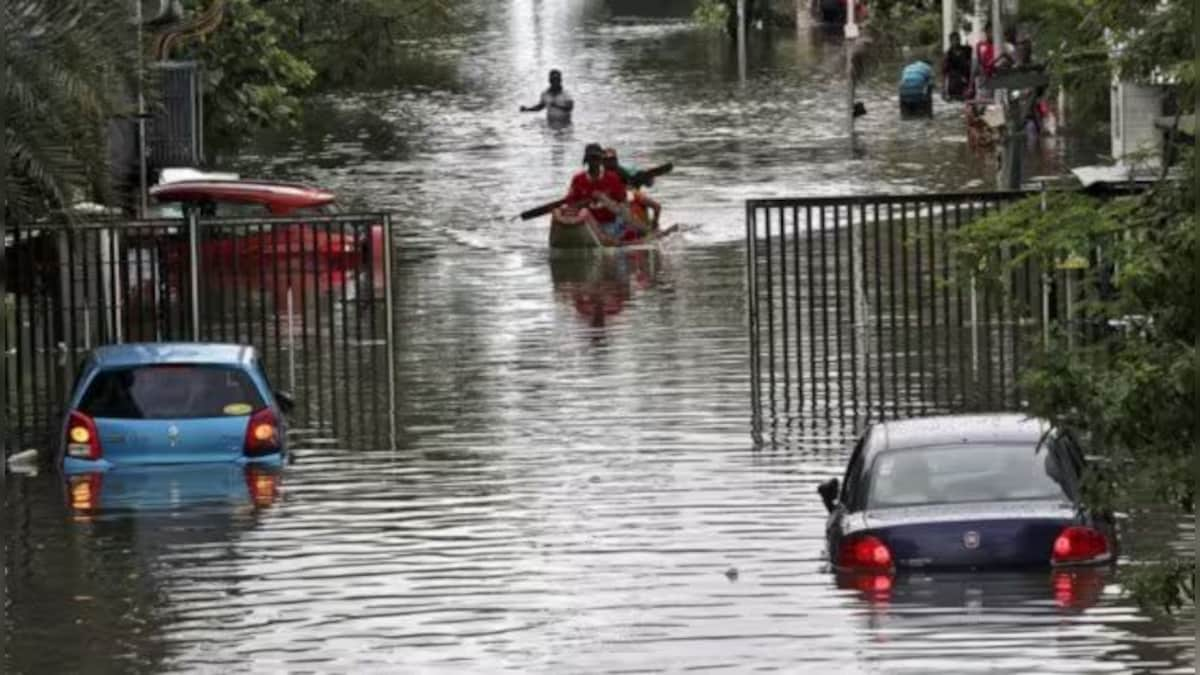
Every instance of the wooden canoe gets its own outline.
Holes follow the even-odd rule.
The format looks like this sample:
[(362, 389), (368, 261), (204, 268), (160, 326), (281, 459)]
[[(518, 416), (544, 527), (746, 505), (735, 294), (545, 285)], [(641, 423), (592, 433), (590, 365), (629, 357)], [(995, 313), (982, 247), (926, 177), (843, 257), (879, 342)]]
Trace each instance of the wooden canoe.
[(593, 250), (616, 249), (657, 243), (677, 230), (676, 226), (651, 232), (641, 238), (610, 242), (602, 241), (594, 224), (586, 222), (572, 214), (565, 213), (561, 210), (555, 210), (551, 216), (549, 239), (549, 244), (552, 249), (563, 250)]

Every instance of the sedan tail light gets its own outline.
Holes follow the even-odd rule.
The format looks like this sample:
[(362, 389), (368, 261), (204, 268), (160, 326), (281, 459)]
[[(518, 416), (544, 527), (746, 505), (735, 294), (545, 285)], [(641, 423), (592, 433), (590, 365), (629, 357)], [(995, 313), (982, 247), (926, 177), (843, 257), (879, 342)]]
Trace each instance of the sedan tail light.
[(1109, 559), (1110, 555), (1108, 539), (1104, 534), (1090, 527), (1078, 526), (1072, 526), (1064, 529), (1055, 540), (1052, 551), (1051, 562), (1056, 565), (1101, 562)]
[(245, 454), (249, 455), (266, 454), (279, 451), (281, 447), (279, 426), (277, 418), (270, 408), (264, 408), (251, 416), (248, 423), (244, 443)]
[(102, 449), (96, 425), (92, 418), (78, 411), (71, 411), (68, 416), (65, 439), (67, 456), (80, 459), (96, 460), (102, 458)]
[(879, 538), (869, 535), (850, 536), (840, 544), (837, 559), (838, 567), (860, 570), (884, 571), (893, 568), (893, 558), (890, 549)]

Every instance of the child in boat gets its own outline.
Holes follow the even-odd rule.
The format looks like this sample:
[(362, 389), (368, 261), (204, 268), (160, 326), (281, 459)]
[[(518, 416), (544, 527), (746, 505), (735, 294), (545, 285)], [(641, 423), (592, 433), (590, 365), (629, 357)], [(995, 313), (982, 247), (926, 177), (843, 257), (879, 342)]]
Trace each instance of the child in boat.
[(637, 176), (639, 172), (636, 167), (625, 167), (620, 164), (615, 148), (609, 147), (604, 150), (604, 163), (607, 170), (615, 172), (630, 192), (628, 216), (625, 220), (626, 228), (622, 239), (626, 241), (635, 240), (658, 229), (659, 216), (661, 212), (661, 205), (646, 194), (644, 189), (653, 185), (653, 177), (647, 177), (640, 179)]
[(645, 185), (632, 185), (630, 201), (630, 207), (631, 222), (638, 224), (643, 234), (658, 231), (661, 212), (661, 204), (652, 198), (646, 193), (645, 188), (653, 185), (653, 178), (647, 179)]

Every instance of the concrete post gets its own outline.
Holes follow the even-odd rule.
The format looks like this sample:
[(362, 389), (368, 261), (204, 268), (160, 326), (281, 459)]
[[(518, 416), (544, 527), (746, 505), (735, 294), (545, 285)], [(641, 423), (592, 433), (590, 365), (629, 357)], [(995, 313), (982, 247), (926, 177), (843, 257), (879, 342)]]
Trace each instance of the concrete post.
[(848, 89), (848, 105), (847, 109), (848, 131), (851, 153), (855, 147), (855, 117), (854, 112), (856, 96), (855, 92), (856, 86), (855, 78), (854, 59), (856, 40), (859, 34), (859, 29), (856, 23), (856, 13), (855, 0), (847, 0), (846, 9), (845, 39)]
[(949, 34), (955, 31), (954, 23), (955, 21), (955, 0), (942, 0), (942, 34), (943, 38), (942, 49), (944, 55), (950, 47)]

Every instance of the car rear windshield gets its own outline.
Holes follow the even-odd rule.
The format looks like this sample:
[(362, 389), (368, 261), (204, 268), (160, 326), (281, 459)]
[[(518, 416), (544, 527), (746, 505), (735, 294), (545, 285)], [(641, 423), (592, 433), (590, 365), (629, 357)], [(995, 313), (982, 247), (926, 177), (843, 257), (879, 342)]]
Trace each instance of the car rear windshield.
[(207, 418), (248, 415), (266, 406), (251, 378), (243, 371), (232, 367), (213, 365), (153, 365), (147, 366), (104, 370), (96, 375), (88, 386), (79, 407), (81, 412), (95, 418), (148, 419), (165, 419)]
[(885, 452), (875, 459), (869, 476), (867, 508), (877, 508), (930, 504), (1065, 498), (1068, 494), (1062, 469), (1054, 454), (1046, 446), (1036, 449), (1031, 445), (979, 445), (913, 448)]

